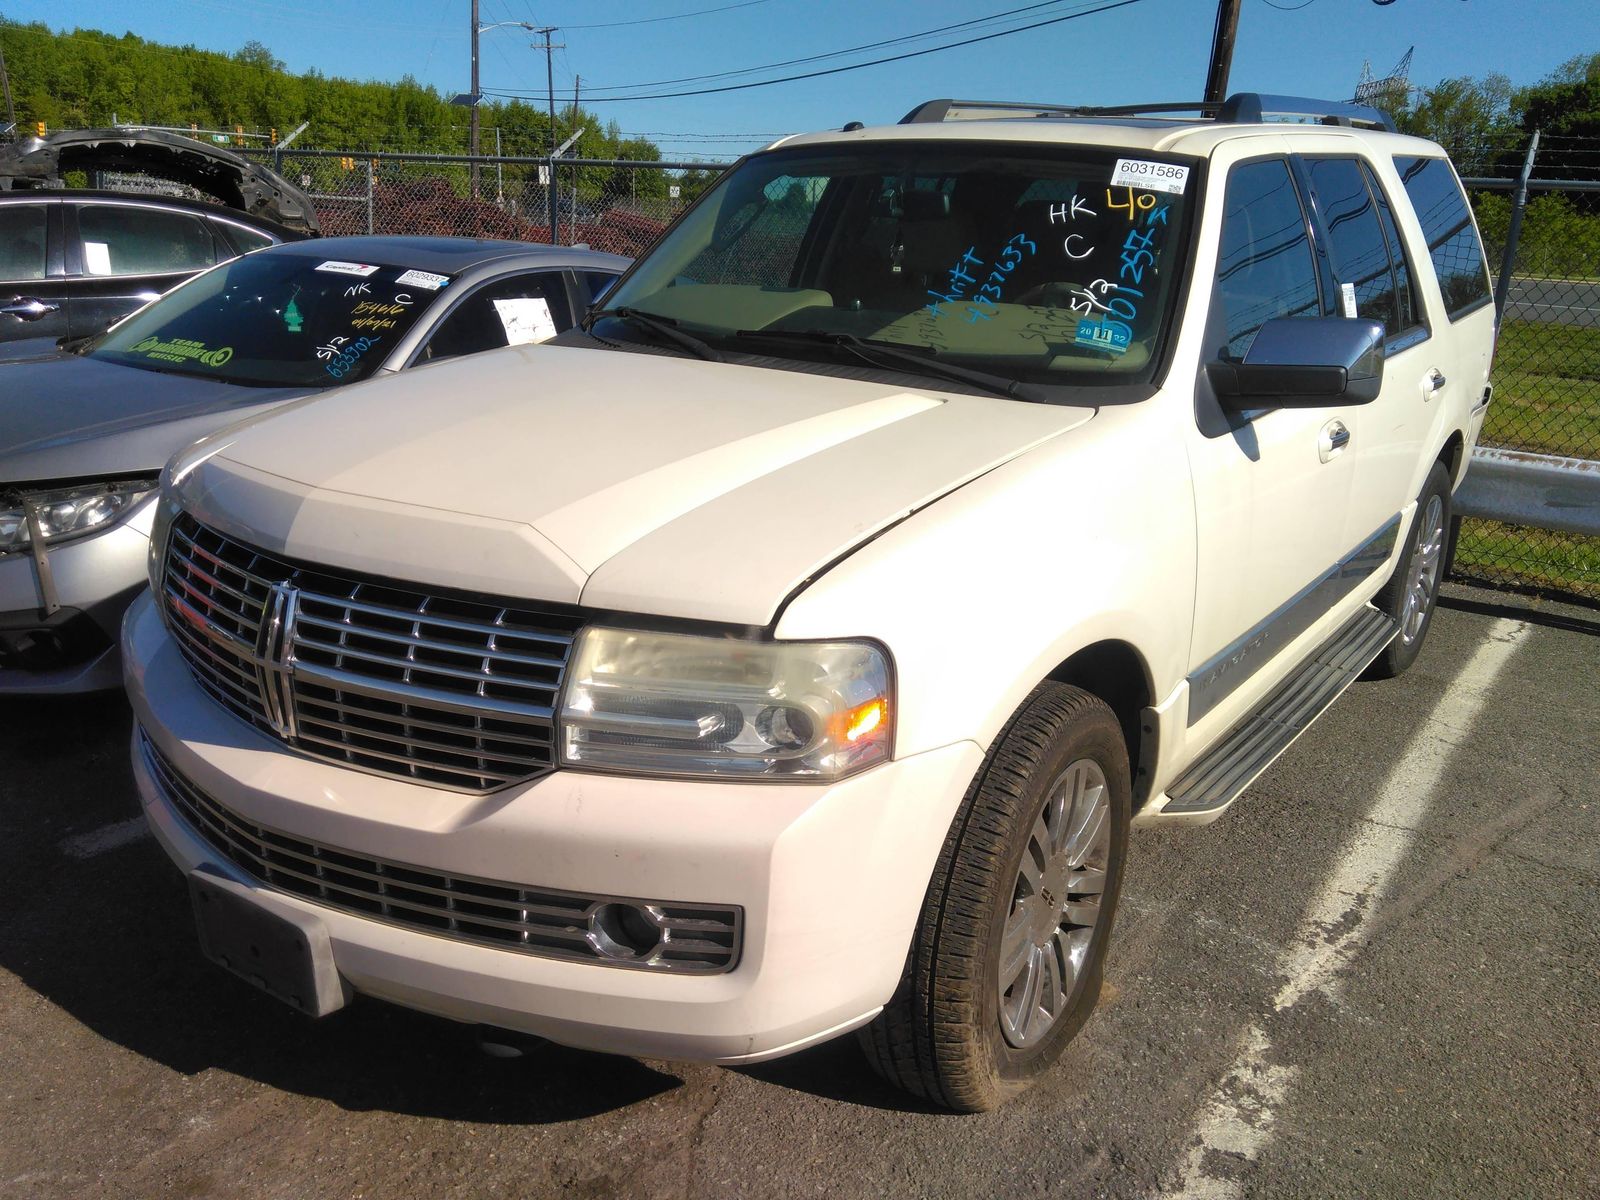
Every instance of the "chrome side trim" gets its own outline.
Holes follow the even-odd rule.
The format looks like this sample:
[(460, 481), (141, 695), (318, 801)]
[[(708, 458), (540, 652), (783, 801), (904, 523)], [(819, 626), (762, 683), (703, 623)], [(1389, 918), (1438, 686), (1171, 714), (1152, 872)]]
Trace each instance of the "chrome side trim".
[(1314, 623), (1388, 560), (1398, 536), (1398, 514), (1328, 571), (1215, 656), (1189, 674), (1188, 725), (1195, 724)]

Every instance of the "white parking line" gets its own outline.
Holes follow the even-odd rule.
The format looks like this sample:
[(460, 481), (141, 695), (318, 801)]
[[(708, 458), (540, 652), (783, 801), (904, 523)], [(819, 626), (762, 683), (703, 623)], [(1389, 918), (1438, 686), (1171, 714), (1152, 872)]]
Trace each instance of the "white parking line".
[[(1274, 1012), (1290, 1009), (1315, 990), (1336, 999), (1339, 970), (1357, 954), (1365, 939), (1367, 926), (1415, 837), (1417, 828), (1435, 798), (1454, 749), (1463, 744), (1490, 695), (1494, 681), (1530, 628), (1525, 622), (1503, 619), (1492, 625), (1485, 640), (1420, 726), (1335, 868), (1300, 923), (1293, 944), (1279, 960), (1277, 975), (1285, 981), (1273, 1001)], [(1179, 1195), (1197, 1200), (1229, 1200), (1241, 1193), (1240, 1160), (1254, 1162), (1267, 1143), (1299, 1068), (1271, 1063), (1273, 1045), (1261, 1021), (1252, 1021), (1245, 1031), (1232, 1065), (1197, 1118), (1192, 1145), (1182, 1172)], [(1207, 1160), (1213, 1152), (1226, 1158)]]
[(87, 859), (131, 843), (148, 835), (149, 829), (143, 817), (139, 816), (65, 839), (59, 844), (59, 848), (70, 857), (77, 859)]

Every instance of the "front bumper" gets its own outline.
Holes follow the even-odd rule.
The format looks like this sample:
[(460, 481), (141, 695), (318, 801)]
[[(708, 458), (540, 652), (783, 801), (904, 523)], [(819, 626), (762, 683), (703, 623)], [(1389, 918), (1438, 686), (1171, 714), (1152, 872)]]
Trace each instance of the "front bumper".
[(30, 552), (13, 552), (0, 559), (0, 694), (69, 694), (110, 689), (119, 686), (118, 633), (129, 604), (147, 584), (148, 539), (155, 506), (147, 499), (116, 524), (101, 532), (48, 547), (47, 553), (60, 613), (48, 614), (37, 567)]
[[(565, 770), (485, 796), (469, 796), (348, 770), (301, 757), (233, 717), (199, 690), (147, 596), (130, 609), (122, 637), (126, 682), (139, 726), (184, 778), (248, 821), (300, 838), (428, 869), (569, 891), (743, 907), (743, 940), (737, 966), (723, 975), (687, 975), (550, 959), (408, 930), (273, 891), (272, 902), (319, 915), (328, 932), (338, 970), (356, 990), (448, 1018), (515, 1029), (581, 1048), (651, 1057), (733, 1063), (776, 1057), (859, 1026), (874, 1017), (895, 990), (938, 851), (982, 752), (967, 742), (885, 765), (830, 787), (634, 779)], [(269, 890), (223, 859), (174, 809), (146, 768), (135, 734), (134, 770), (145, 813), (160, 843), (185, 872), (205, 864), (263, 894)]]

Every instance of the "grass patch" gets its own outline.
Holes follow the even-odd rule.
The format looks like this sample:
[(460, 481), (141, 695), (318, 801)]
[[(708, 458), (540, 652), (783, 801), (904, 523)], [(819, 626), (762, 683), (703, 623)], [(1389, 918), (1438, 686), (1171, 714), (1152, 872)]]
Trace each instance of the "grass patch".
[(1462, 521), (1453, 564), (1456, 573), (1494, 583), (1513, 583), (1526, 587), (1554, 590), (1600, 600), (1600, 538), (1566, 534), (1528, 527), (1514, 526), (1468, 517)]
[(1582, 458), (1600, 458), (1600, 328), (1508, 319), (1502, 326), (1493, 375), (1495, 394), (1479, 441), (1485, 445)]
[(1510, 319), (1501, 324), (1495, 367), (1516, 371), (1600, 381), (1600, 314), (1596, 314), (1594, 326), (1575, 325)]
[(1483, 444), (1579, 458), (1600, 458), (1600, 381), (1501, 369), (1497, 363), (1494, 396), (1479, 440)]

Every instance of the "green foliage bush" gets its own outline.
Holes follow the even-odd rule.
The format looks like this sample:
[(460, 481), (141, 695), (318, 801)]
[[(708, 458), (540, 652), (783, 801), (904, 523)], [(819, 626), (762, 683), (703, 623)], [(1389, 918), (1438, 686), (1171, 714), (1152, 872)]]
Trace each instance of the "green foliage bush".
[[(258, 41), (230, 55), (87, 30), (56, 34), (43, 24), (0, 20), (0, 40), (9, 72), (20, 131), (29, 133), (40, 120), (50, 129), (105, 127), (115, 119), (125, 124), (196, 126), (202, 129), (287, 133), (308, 119), (311, 127), (295, 144), (297, 149), (384, 150), (461, 154), (468, 150), (467, 110), (408, 76), (397, 82), (359, 82), (312, 73), (293, 75)], [(547, 111), (513, 100), (487, 103), (480, 107), (481, 152), (494, 153), (496, 126), (506, 155), (544, 155), (553, 144)], [(587, 113), (575, 118), (570, 108), (557, 111), (556, 136), (563, 141), (581, 124), (581, 136), (569, 153), (583, 157), (660, 161), (659, 149), (648, 140), (623, 138), (615, 123), (605, 126)], [(648, 171), (627, 182), (638, 197), (665, 196), (666, 182), (660, 172)], [(585, 192), (607, 180), (581, 178)]]

